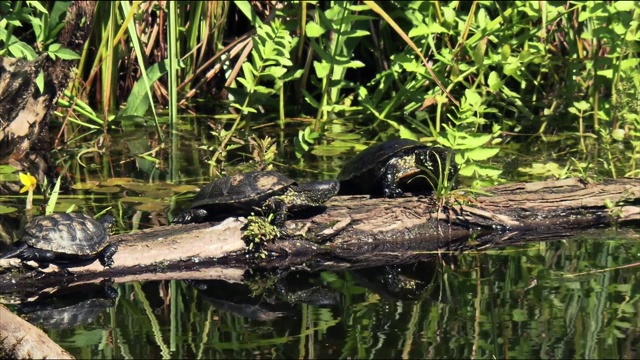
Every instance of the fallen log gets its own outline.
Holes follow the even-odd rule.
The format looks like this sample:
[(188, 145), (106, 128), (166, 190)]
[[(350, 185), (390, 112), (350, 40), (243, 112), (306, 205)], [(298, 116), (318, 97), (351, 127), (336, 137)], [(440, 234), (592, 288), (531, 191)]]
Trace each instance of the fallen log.
[(75, 359), (70, 353), (63, 349), (49, 338), (44, 332), (13, 313), (3, 305), (0, 304), (0, 338), (0, 358), (27, 359)]
[[(79, 268), (72, 268), (75, 281), (95, 281), (109, 277), (118, 282), (137, 280), (186, 279), (221, 279), (232, 282), (241, 281), (244, 270), (251, 267), (325, 269), (357, 268), (410, 262), (435, 256), (441, 251), (465, 249), (569, 237), (574, 229), (608, 226), (640, 221), (640, 179), (608, 180), (598, 184), (588, 184), (576, 178), (532, 183), (517, 183), (493, 187), (485, 190), (489, 195), (478, 196), (472, 203), (438, 206), (432, 197), (408, 197), (397, 199), (370, 199), (365, 196), (337, 196), (326, 204), (326, 209), (308, 217), (287, 221), (287, 235), (266, 245), (266, 258), (249, 256), (243, 236), (244, 218), (229, 218), (220, 223), (177, 225), (113, 236), (110, 241), (118, 243), (120, 249), (114, 257), (115, 266), (105, 269), (98, 262)], [(61, 281), (54, 275), (44, 276), (14, 272), (0, 276), (0, 291), (15, 287), (16, 282), (45, 285)], [(18, 259), (4, 259), (5, 267), (10, 260), (15, 263)]]

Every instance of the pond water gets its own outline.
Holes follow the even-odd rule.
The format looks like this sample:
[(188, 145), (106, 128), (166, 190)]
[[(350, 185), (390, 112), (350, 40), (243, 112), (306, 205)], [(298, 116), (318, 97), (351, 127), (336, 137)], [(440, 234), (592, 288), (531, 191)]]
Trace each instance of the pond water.
[[(246, 272), (243, 284), (191, 281), (170, 281), (115, 284), (119, 295), (105, 306), (96, 306), (86, 321), (66, 327), (42, 326), (52, 339), (79, 358), (513, 358), (640, 358), (640, 266), (640, 236), (635, 227), (582, 231), (560, 240), (438, 256), (418, 263), (353, 271), (279, 274)], [(59, 168), (68, 167), (55, 211), (65, 211), (71, 208), (93, 215), (105, 210), (118, 218), (118, 233), (166, 225), (188, 204), (196, 188), (210, 181), (208, 158), (213, 152), (199, 147), (213, 142), (205, 129), (178, 136), (171, 148), (154, 148), (153, 130), (142, 129), (111, 137), (112, 150), (105, 154), (68, 148), (50, 155)], [(292, 144), (275, 135), (278, 152), (274, 162), (282, 172), (301, 180), (332, 179), (351, 153), (322, 154), (297, 161)], [(227, 155), (228, 170), (253, 161), (252, 149), (245, 145)], [(21, 225), (19, 215), (2, 215), (3, 239), (8, 242)], [(23, 208), (25, 196), (0, 196), (0, 205)], [(516, 159), (519, 164), (553, 158), (552, 152), (541, 152)], [(508, 156), (494, 160), (508, 168), (514, 160)], [(506, 177), (513, 180), (522, 177), (514, 172)], [(35, 208), (43, 201), (35, 197)]]

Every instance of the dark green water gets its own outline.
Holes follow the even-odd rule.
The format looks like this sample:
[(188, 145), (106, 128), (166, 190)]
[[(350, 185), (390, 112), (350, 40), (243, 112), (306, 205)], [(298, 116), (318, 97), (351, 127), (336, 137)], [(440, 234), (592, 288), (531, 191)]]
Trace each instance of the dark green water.
[[(209, 284), (205, 291), (185, 281), (130, 283), (115, 285), (119, 293), (114, 306), (103, 310), (88, 324), (61, 330), (44, 329), (50, 337), (78, 358), (471, 358), (638, 358), (640, 354), (640, 285), (639, 281), (640, 237), (635, 227), (582, 232), (563, 240), (437, 257), (433, 261), (405, 265), (394, 279), (408, 280), (400, 290), (378, 280), (389, 277), (386, 269), (335, 272), (289, 274), (287, 281), (296, 283), (296, 289), (315, 290), (328, 296), (289, 298), (280, 293), (258, 295), (248, 300), (230, 293), (238, 288), (250, 289), (262, 280), (246, 273), (247, 285)], [(206, 150), (196, 150), (208, 136), (182, 138), (176, 147), (161, 149), (153, 154), (159, 162), (131, 155), (152, 149), (148, 131), (114, 136), (112, 152), (81, 157), (86, 168), (76, 162), (77, 151), (56, 152), (51, 157), (68, 166), (75, 188), (63, 189), (56, 211), (65, 211), (73, 204), (90, 215), (112, 207), (108, 212), (117, 216), (120, 232), (165, 225), (188, 204), (191, 194), (170, 184), (204, 184), (209, 180)], [(302, 180), (333, 178), (349, 153), (333, 156), (310, 156), (303, 161), (295, 159), (291, 143), (277, 141), (280, 151), (275, 161), (283, 172)], [(251, 160), (249, 148), (245, 146), (227, 157), (229, 169)], [(0, 198), (1, 204), (23, 208), (24, 197)], [(543, 153), (528, 156), (539, 159), (553, 156)], [(10, 215), (3, 217), (3, 224), (10, 223)], [(532, 161), (523, 156), (518, 162)]]

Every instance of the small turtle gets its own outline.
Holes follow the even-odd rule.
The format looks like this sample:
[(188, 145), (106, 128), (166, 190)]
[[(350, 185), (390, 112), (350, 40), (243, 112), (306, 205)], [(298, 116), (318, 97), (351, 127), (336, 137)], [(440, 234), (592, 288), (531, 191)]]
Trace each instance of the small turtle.
[(339, 189), (339, 183), (335, 181), (322, 181), (304, 184), (298, 184), (293, 180), (280, 173), (272, 171), (252, 172), (230, 176), (215, 180), (204, 187), (199, 191), (189, 209), (177, 216), (173, 222), (177, 224), (197, 223), (234, 216), (246, 216), (256, 209), (264, 209), (274, 213), (273, 223), (278, 227), (282, 227), (286, 218), (286, 212), (300, 210), (321, 205), (337, 193)]
[(113, 244), (107, 244), (108, 234), (108, 227), (114, 220), (113, 216), (107, 215), (98, 220), (80, 213), (60, 213), (37, 217), (25, 226), (25, 233), (15, 245), (13, 249), (1, 255), (0, 258), (10, 258), (15, 257), (24, 260), (34, 260), (42, 266), (48, 264), (82, 265), (91, 263), (97, 258), (103, 266), (110, 267), (113, 263), (113, 256), (117, 250), (117, 246)]
[(338, 176), (341, 189), (340, 194), (349, 195), (367, 194), (389, 198), (401, 197), (408, 190), (423, 192), (434, 189), (446, 168), (447, 157), (450, 157), (447, 177), (447, 181), (452, 181), (458, 171), (454, 158), (454, 153), (439, 147), (429, 147), (417, 141), (406, 139), (395, 139), (371, 146), (366, 149), (346, 163)]

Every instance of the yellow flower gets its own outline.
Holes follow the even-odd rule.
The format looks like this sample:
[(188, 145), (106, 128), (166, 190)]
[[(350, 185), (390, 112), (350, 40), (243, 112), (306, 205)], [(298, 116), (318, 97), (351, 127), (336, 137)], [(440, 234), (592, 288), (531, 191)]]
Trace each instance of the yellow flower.
[(21, 188), (20, 193), (23, 193), (27, 191), (33, 191), (35, 188), (37, 184), (37, 179), (28, 172), (29, 173), (23, 174), (25, 173), (19, 173), (19, 178), (21, 182), (24, 186), (25, 187)]

